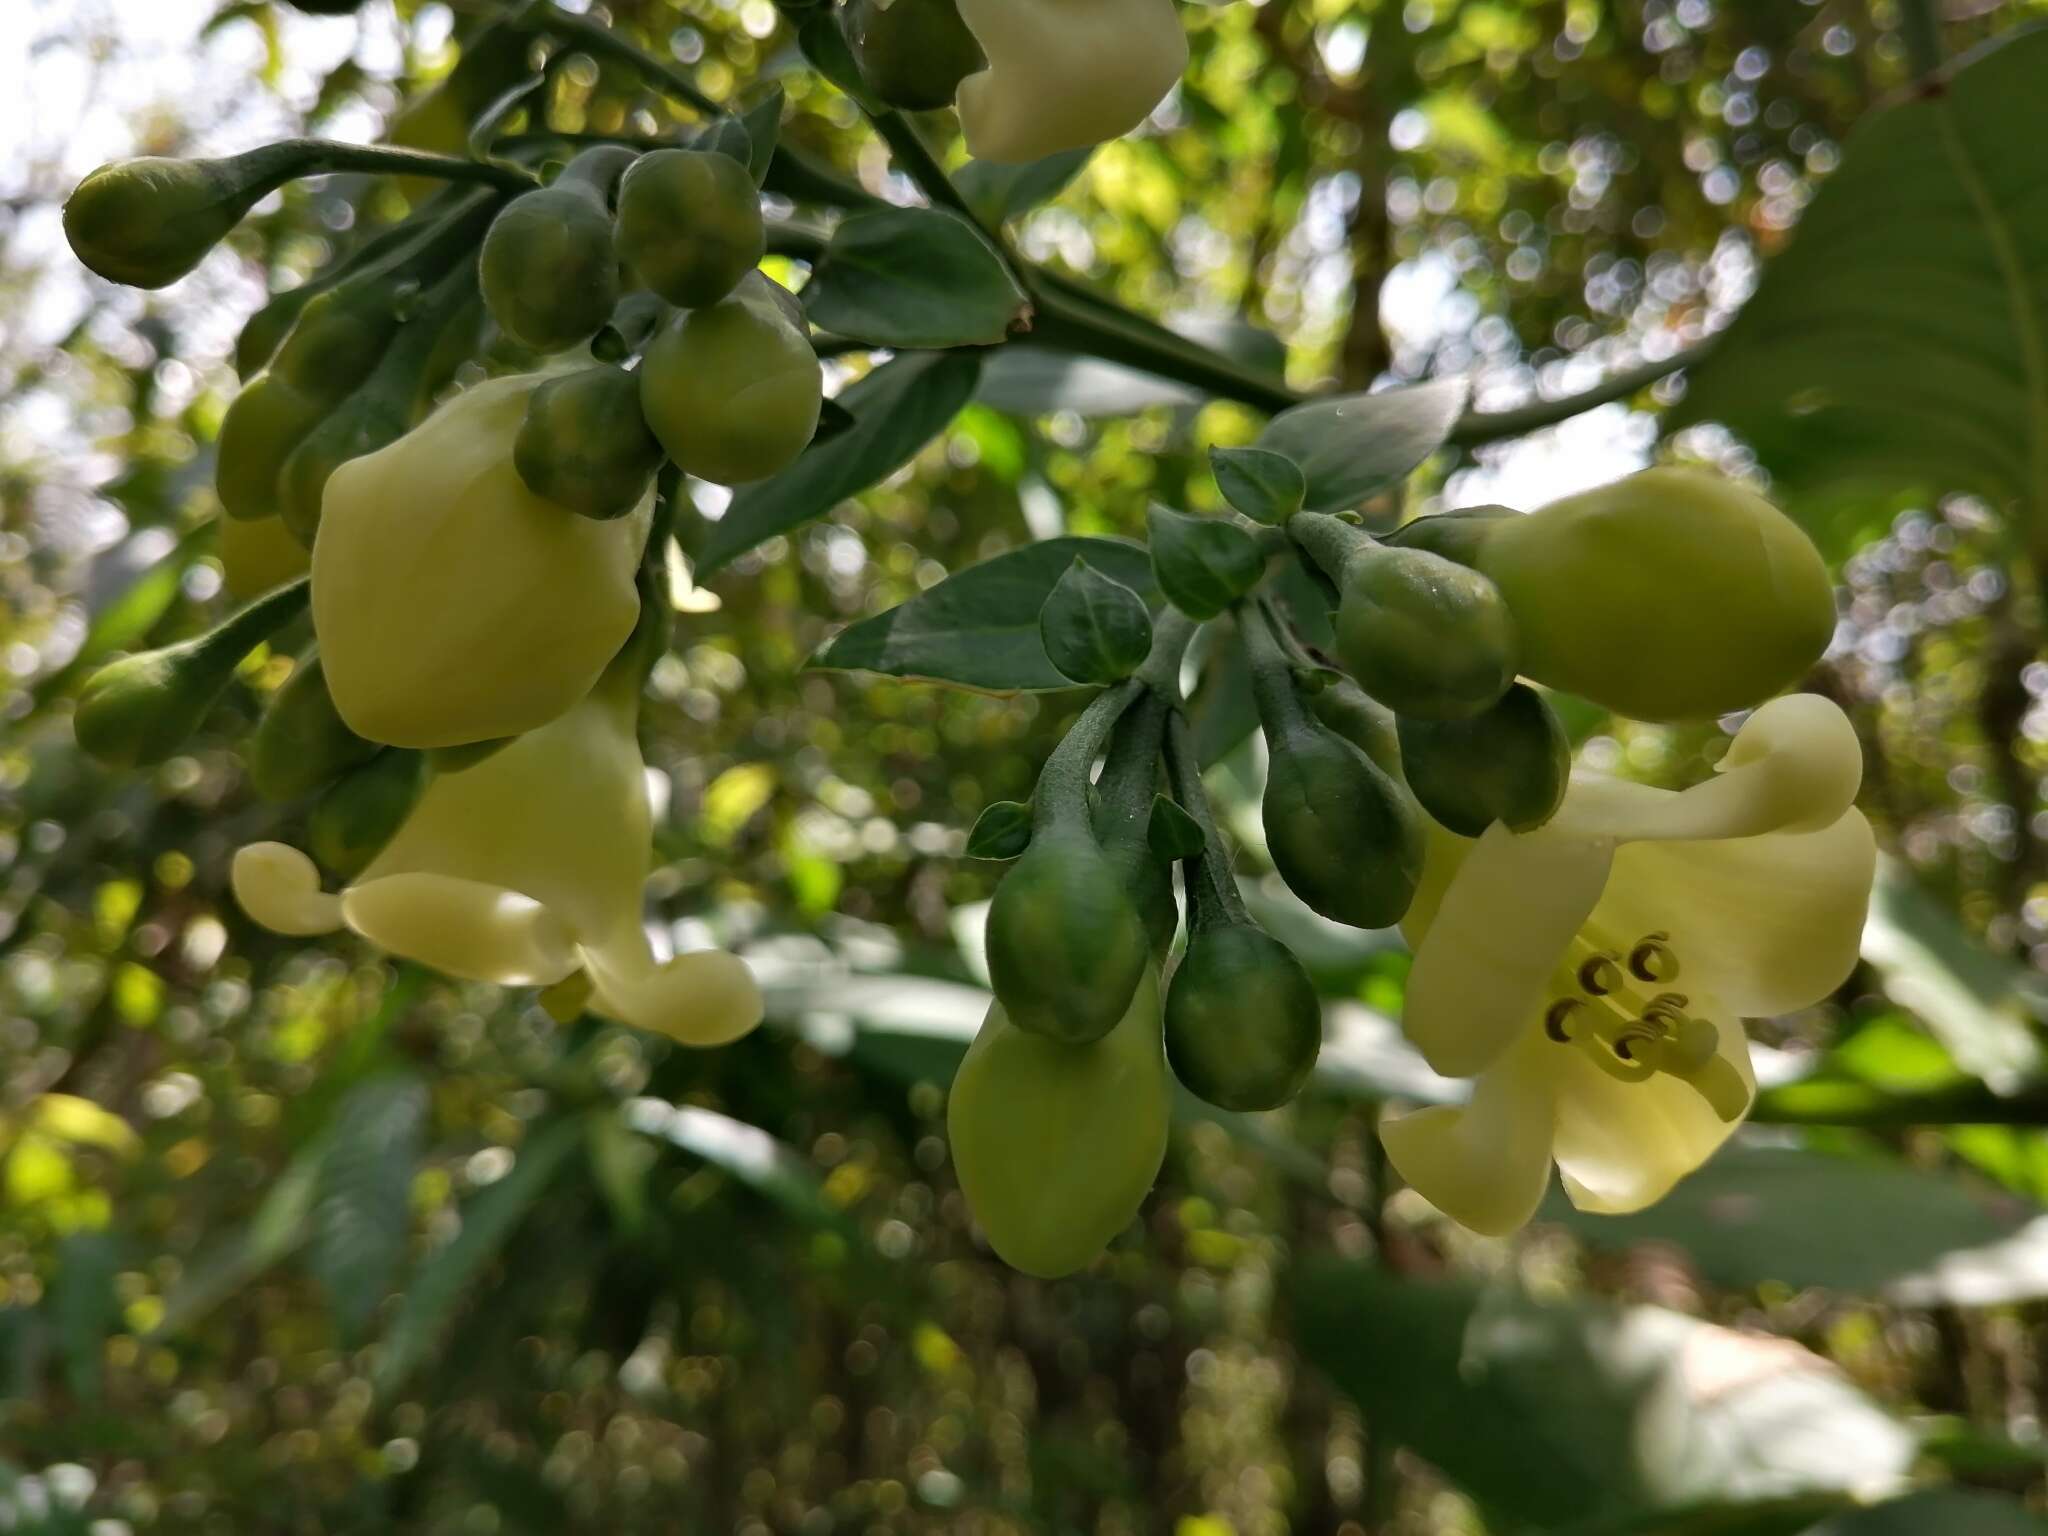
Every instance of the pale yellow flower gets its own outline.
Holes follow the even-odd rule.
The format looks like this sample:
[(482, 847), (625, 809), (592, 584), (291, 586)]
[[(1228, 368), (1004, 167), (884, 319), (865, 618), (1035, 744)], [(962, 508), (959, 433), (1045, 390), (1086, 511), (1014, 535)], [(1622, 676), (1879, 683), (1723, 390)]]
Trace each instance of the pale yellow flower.
[(986, 160), (1019, 164), (1118, 137), (1142, 123), (1182, 75), (1188, 61), (1188, 47), (1173, 0), (960, 0), (959, 13), (987, 58), (987, 68), (963, 79), (956, 95), (962, 129), (970, 154)]
[(1469, 1104), (1418, 1110), (1384, 1122), (1380, 1133), (1395, 1168), (1437, 1207), (1476, 1232), (1501, 1235), (1526, 1223), (1540, 1202), (1555, 1160), (1568, 1196), (1582, 1210), (1625, 1213), (1652, 1204), (1719, 1147), (1752, 1106), (1755, 1087), (1742, 1019), (1785, 1014), (1827, 998), (1854, 967), (1874, 874), (1873, 834), (1852, 803), (1861, 779), (1860, 747), (1844, 714), (1821, 696), (1796, 695), (1767, 702), (1744, 723), (1712, 780), (1678, 793), (1596, 776), (1576, 776), (1559, 815), (1539, 831), (1518, 836), (1497, 824), (1475, 842), (1439, 834), (1406, 928), (1416, 949), (1403, 1027), (1438, 1073), (1476, 1079)]
[(511, 986), (550, 986), (583, 971), (591, 984), (593, 1010), (694, 1045), (721, 1044), (749, 1031), (761, 1017), (760, 993), (745, 963), (726, 952), (695, 952), (657, 964), (642, 922), (642, 890), (650, 864), (650, 817), (644, 767), (634, 734), (633, 678), (610, 678), (580, 705), (468, 769), (435, 778), (390, 845), (339, 895), (322, 891), (317, 869), (304, 853), (276, 842), (252, 844), (237, 852), (231, 875), (236, 897), (253, 919), (281, 933), (310, 936), (348, 927), (381, 948), (459, 977)]

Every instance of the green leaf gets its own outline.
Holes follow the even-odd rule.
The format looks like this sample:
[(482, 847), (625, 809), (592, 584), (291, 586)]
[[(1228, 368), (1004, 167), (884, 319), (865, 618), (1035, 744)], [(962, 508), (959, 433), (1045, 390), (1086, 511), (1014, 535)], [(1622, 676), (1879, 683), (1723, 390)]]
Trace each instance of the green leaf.
[(56, 1248), (57, 1271), (47, 1293), (51, 1318), (63, 1358), (65, 1386), (80, 1401), (98, 1401), (102, 1390), (105, 1341), (119, 1326), (121, 1309), (116, 1287), (117, 1275), (123, 1267), (123, 1245), (112, 1233), (82, 1229), (65, 1236)]
[(402, 1384), (433, 1346), (468, 1286), (504, 1245), (584, 1138), (582, 1116), (563, 1115), (532, 1125), (509, 1172), (476, 1195), (463, 1209), (457, 1236), (417, 1265), (404, 1290), (403, 1301), (371, 1377), (378, 1392), (387, 1394)]
[(691, 147), (699, 151), (722, 154), (748, 167), (751, 174), (753, 167), (753, 152), (747, 125), (738, 117), (727, 114), (715, 118), (692, 138)]
[(1058, 672), (1077, 684), (1107, 684), (1127, 678), (1142, 664), (1152, 642), (1151, 614), (1140, 594), (1090, 566), (1084, 557), (1077, 554), (1046, 598), (1039, 615), (1040, 638), (1045, 654)]
[(953, 175), (954, 183), (976, 216), (989, 226), (999, 226), (1010, 219), (1057, 196), (1077, 176), (1092, 154), (1095, 146), (1087, 146), (1016, 165), (971, 159)]
[(249, 1221), (186, 1268), (164, 1299), (162, 1315), (148, 1337), (155, 1341), (174, 1336), (304, 1243), (330, 1141), (322, 1135), (305, 1145), (275, 1178)]
[(851, 215), (838, 225), (801, 295), (807, 317), (824, 331), (893, 348), (933, 348), (999, 344), (1028, 312), (1029, 302), (991, 243), (963, 219), (933, 208), (894, 208)]
[(1031, 833), (1031, 806), (1027, 803), (1007, 800), (990, 803), (981, 813), (968, 836), (966, 857), (987, 860), (1006, 860), (1020, 856), (1028, 846)]
[(1178, 610), (1199, 621), (1215, 618), (1252, 590), (1265, 572), (1266, 558), (1255, 539), (1240, 526), (1222, 520), (1193, 516), (1154, 506), (1148, 512), (1148, 535), (1158, 586)]
[(1098, 571), (1134, 589), (1150, 588), (1150, 559), (1142, 546), (1105, 538), (1064, 537), (1039, 542), (966, 568), (892, 610), (852, 625), (828, 642), (809, 663), (825, 669), (860, 670), (999, 693), (1057, 690), (1073, 686), (1049, 659), (1039, 633), (1039, 614), (1053, 588), (1077, 556), (1083, 556)]
[(1652, 1241), (1673, 1245), (1690, 1255), (1708, 1282), (1723, 1289), (1749, 1290), (1768, 1281), (1868, 1295), (1904, 1285), (1926, 1302), (1967, 1298), (1948, 1263), (2009, 1238), (2039, 1211), (2016, 1198), (1982, 1191), (1966, 1178), (1923, 1170), (1886, 1158), (1852, 1158), (1793, 1148), (1736, 1146), (1725, 1149), (1647, 1210), (1620, 1216), (1579, 1213), (1555, 1191), (1542, 1214), (1569, 1227), (1591, 1246), (1619, 1248)]
[(410, 1237), (409, 1190), (423, 1147), (429, 1098), (425, 1085), (415, 1075), (393, 1073), (361, 1081), (339, 1102), (331, 1130), (332, 1146), (322, 1166), (306, 1264), (326, 1292), (344, 1342), (360, 1339), (402, 1264)]
[(774, 84), (758, 104), (741, 115), (740, 119), (748, 135), (747, 163), (757, 188), (764, 183), (777, 148), (785, 99), (782, 85)]
[(1301, 1351), (1361, 1405), (1369, 1422), (1430, 1461), (1507, 1524), (1596, 1529), (1649, 1511), (1867, 1489), (1898, 1481), (1914, 1459), (1914, 1438), (1823, 1360), (1785, 1340), (1755, 1338), (1656, 1307), (1539, 1303), (1506, 1288), (1406, 1281), (1363, 1265), (1325, 1260), (1304, 1266), (1295, 1293)]
[(1269, 422), (1254, 446), (1291, 458), (1306, 478), (1306, 509), (1327, 512), (1354, 509), (1369, 498), (1396, 485), (1441, 447), (1466, 407), (1470, 385), (1461, 377), (1367, 394), (1352, 394), (1309, 402), (1280, 413)]
[(1670, 425), (1721, 421), (1751, 446), (1791, 511), (1837, 560), (1889, 525), (1893, 498), (1967, 491), (2019, 512), (2013, 526), (2038, 554), (2048, 531), (2048, 203), (2039, 194), (2039, 146), (2048, 130), (2041, 80), (2048, 75), (2048, 31), (2015, 30), (1956, 69), (1944, 86), (1864, 115), (1848, 138), (1841, 165), (1822, 183), (1786, 249), (1766, 263), (1757, 290), (1691, 376)]
[(846, 41), (839, 19), (837, 5), (818, 5), (803, 15), (797, 26), (798, 46), (804, 57), (818, 74), (871, 114), (888, 109), (869, 93)]
[(804, 1224), (829, 1230), (855, 1243), (861, 1239), (858, 1227), (844, 1210), (827, 1197), (810, 1163), (765, 1131), (738, 1119), (697, 1106), (675, 1105), (653, 1098), (640, 1098), (625, 1106), (625, 1124), (645, 1135), (656, 1137), (721, 1169)]
[(1155, 797), (1147, 827), (1148, 847), (1158, 860), (1169, 863), (1198, 856), (1204, 851), (1205, 839), (1202, 827), (1189, 812), (1168, 796), (1162, 794)]
[(2048, 1531), (2048, 1522), (2013, 1498), (1953, 1487), (1927, 1490), (1867, 1508), (1840, 1512), (1807, 1530), (1806, 1536), (2039, 1536)]
[(1308, 490), (1302, 468), (1284, 454), (1258, 447), (1235, 448), (1211, 447), (1210, 464), (1219, 489), (1232, 507), (1258, 522), (1278, 525), (1302, 508)]
[(627, 1125), (623, 1114), (594, 1113), (586, 1120), (586, 1153), (592, 1177), (610, 1209), (620, 1232), (634, 1238), (645, 1231), (648, 1205), (646, 1180), (655, 1160), (654, 1150)]
[(914, 352), (897, 356), (871, 371), (836, 398), (854, 417), (853, 424), (816, 443), (782, 473), (739, 491), (695, 555), (694, 570), (699, 581), (759, 543), (829, 513), (843, 500), (873, 486), (907, 462), (954, 418), (972, 397), (979, 371), (979, 358), (973, 353)]
[(997, 350), (985, 364), (978, 399), (994, 410), (1028, 418), (1066, 410), (1088, 418), (1123, 416), (1156, 406), (1197, 406), (1204, 400), (1201, 392), (1190, 386), (1110, 362), (1045, 347), (1012, 343)]

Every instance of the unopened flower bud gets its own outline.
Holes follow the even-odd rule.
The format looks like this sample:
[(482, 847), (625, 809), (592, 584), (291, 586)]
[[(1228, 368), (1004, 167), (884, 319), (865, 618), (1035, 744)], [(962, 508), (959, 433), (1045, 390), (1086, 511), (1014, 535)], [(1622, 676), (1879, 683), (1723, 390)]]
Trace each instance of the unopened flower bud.
[(745, 164), (719, 151), (664, 148), (642, 156), (626, 173), (619, 187), (616, 236), (619, 256), (649, 289), (675, 304), (696, 309), (719, 302), (761, 261), (766, 249), (766, 231), (757, 190)]

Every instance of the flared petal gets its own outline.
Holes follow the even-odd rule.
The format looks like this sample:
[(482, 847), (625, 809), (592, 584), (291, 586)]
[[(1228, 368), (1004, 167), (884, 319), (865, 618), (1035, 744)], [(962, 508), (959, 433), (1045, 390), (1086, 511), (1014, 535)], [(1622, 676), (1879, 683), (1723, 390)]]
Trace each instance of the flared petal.
[(1575, 778), (1564, 805), (1543, 835), (1605, 837), (1624, 842), (1644, 840), (1714, 840), (1824, 830), (1852, 807), (1862, 775), (1861, 746), (1841, 708), (1817, 694), (1795, 694), (1768, 701), (1747, 719), (1720, 763), (1717, 777), (1676, 794), (1611, 779)]
[(1769, 1017), (1812, 1005), (1839, 988), (1857, 962), (1875, 868), (1875, 843), (1867, 820), (1853, 809), (1823, 831), (1710, 842), (1632, 843), (1618, 849), (1607, 888), (1593, 917), (1593, 925), (1616, 942), (1626, 943), (1653, 932), (1666, 932), (1683, 968), (1672, 984), (1678, 991), (1708, 999), (1735, 1016)]
[(318, 869), (310, 858), (299, 850), (275, 841), (246, 845), (237, 851), (231, 863), (230, 884), (237, 901), (251, 919), (274, 932), (297, 937), (310, 937), (330, 933), (344, 925), (341, 898), (322, 890)]
[(1173, 0), (960, 0), (959, 13), (987, 57), (988, 67), (962, 80), (956, 100), (969, 153), (986, 160), (1017, 164), (1116, 138), (1140, 124), (1180, 78), (1188, 60), (1188, 47)]
[(1683, 1177), (1704, 1163), (1726, 1140), (1753, 1102), (1755, 1087), (1746, 1038), (1738, 1020), (1716, 1017), (1717, 1049), (1698, 1086), (1661, 1072), (1641, 1082), (1625, 1083), (1607, 1075), (1577, 1048), (1555, 1045), (1555, 1155), (1568, 1197), (1578, 1209), (1616, 1215), (1641, 1209), (1660, 1199)]
[(1488, 1067), (1540, 1014), (1551, 975), (1600, 898), (1613, 852), (1609, 844), (1550, 835), (1518, 836), (1497, 823), (1477, 841), (1449, 886), (1417, 954), (1407, 985), (1402, 1028), (1435, 1070), (1447, 1076), (1472, 1077)]
[(458, 977), (510, 986), (549, 986), (568, 976), (578, 964), (573, 933), (557, 914), (527, 895), (474, 881), (434, 873), (414, 872), (367, 880), (345, 891), (340, 901), (348, 925), (377, 947)]
[(636, 928), (629, 934), (621, 934), (601, 950), (586, 948), (582, 955), (595, 986), (590, 1005), (595, 1011), (692, 1046), (720, 1046), (744, 1035), (760, 1022), (764, 1007), (757, 981), (743, 959), (722, 951), (699, 951), (678, 955), (663, 964), (655, 964), (644, 934)]
[(1434, 1106), (1383, 1121), (1378, 1130), (1391, 1163), (1405, 1181), (1452, 1219), (1482, 1235), (1505, 1235), (1524, 1225), (1538, 1208), (1549, 1180), (1554, 1115), (1550, 1068), (1531, 1048), (1551, 1045), (1533, 1033), (1476, 1082), (1473, 1098), (1464, 1106)]

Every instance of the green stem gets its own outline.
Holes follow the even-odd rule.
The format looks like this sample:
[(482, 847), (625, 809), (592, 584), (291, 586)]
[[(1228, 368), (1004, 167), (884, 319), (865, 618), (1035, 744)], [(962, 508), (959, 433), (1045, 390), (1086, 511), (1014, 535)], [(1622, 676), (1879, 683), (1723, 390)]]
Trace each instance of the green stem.
[(1241, 616), (1239, 627), (1249, 655), (1253, 689), (1261, 724), (1274, 751), (1279, 751), (1282, 740), (1299, 732), (1318, 728), (1297, 690), (1295, 666), (1281, 637), (1286, 625), (1263, 598), (1251, 605), (1249, 615), (1243, 605), (1237, 610)]
[(1049, 275), (1035, 267), (1024, 274), (1036, 308), (1032, 329), (1017, 339), (1020, 344), (1042, 346), (1098, 357), (1269, 411), (1280, 411), (1300, 402), (1300, 398), (1279, 381), (1254, 373), (1198, 344), (1178, 337), (1104, 301), (1078, 298), (1062, 286), (1046, 281)]
[(1169, 781), (1175, 800), (1202, 830), (1203, 852), (1184, 862), (1191, 934), (1252, 920), (1232, 875), (1230, 852), (1215, 821), (1202, 781), (1199, 761), (1186, 715), (1176, 708), (1168, 724), (1165, 754)]
[(1924, 83), (1939, 73), (1943, 62), (1942, 27), (1938, 0), (1900, 0), (1900, 28), (1912, 76), (1916, 82)]
[(1146, 658), (1135, 675), (1151, 690), (1176, 707), (1181, 700), (1180, 671), (1186, 650), (1200, 626), (1197, 621), (1175, 609), (1167, 606), (1154, 621), (1153, 640)]
[(624, 63), (666, 88), (670, 93), (702, 115), (715, 118), (725, 110), (678, 69), (617, 35), (603, 23), (564, 10), (552, 3), (540, 7), (541, 14), (532, 24), (537, 30), (571, 40), (593, 54)]
[(1088, 791), (1091, 771), (1114, 725), (1139, 694), (1142, 685), (1133, 677), (1106, 688), (1090, 703), (1043, 765), (1033, 797), (1033, 836), (1040, 836), (1050, 831), (1089, 827)]
[(1345, 568), (1353, 558), (1373, 541), (1360, 528), (1333, 515), (1322, 513), (1303, 512), (1294, 514), (1286, 524), (1287, 533), (1323, 573), (1334, 581), (1340, 580)]
[(344, 172), (417, 176), (461, 182), (477, 182), (508, 190), (523, 191), (539, 185), (534, 175), (512, 166), (387, 146), (346, 144), (319, 140), (285, 141), (303, 153), (293, 178)]
[(1451, 444), (1467, 447), (1551, 426), (1597, 407), (1628, 398), (1649, 385), (1706, 358), (1717, 337), (1708, 337), (1665, 358), (1619, 371), (1600, 384), (1578, 394), (1498, 412), (1469, 412), (1455, 425), (1448, 439)]

